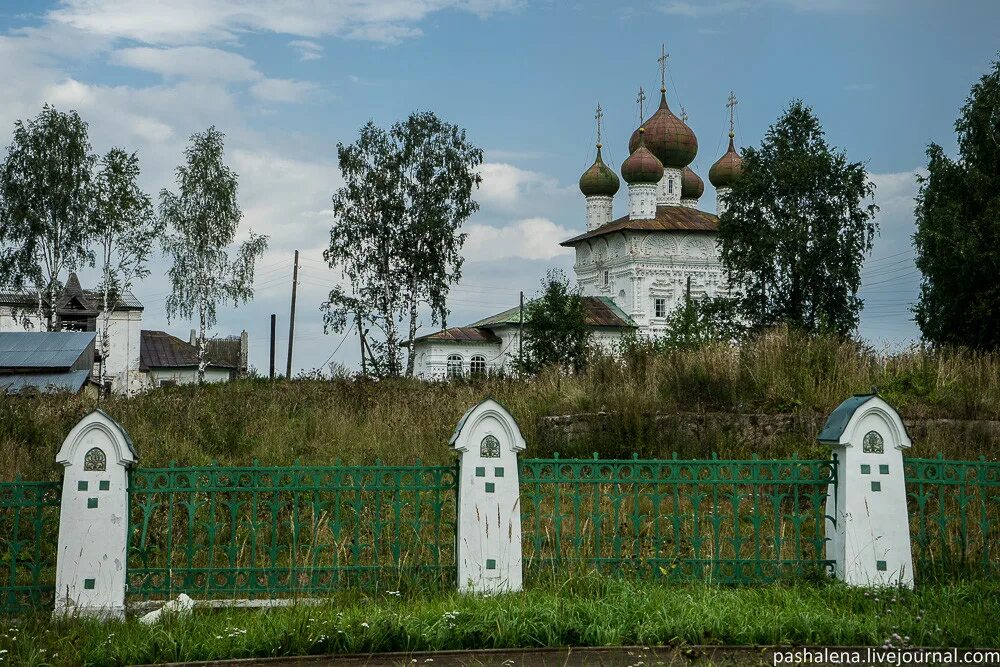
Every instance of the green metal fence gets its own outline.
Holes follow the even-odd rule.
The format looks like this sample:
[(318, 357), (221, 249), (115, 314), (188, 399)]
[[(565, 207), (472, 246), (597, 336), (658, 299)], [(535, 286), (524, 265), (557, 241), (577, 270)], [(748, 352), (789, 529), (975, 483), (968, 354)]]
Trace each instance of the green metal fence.
[(826, 571), (833, 563), (824, 559), (825, 501), (829, 484), (835, 483), (835, 467), (830, 460), (676, 460), (523, 460), (521, 465), (523, 549), (528, 574), (582, 567), (609, 573), (627, 572), (643, 576), (673, 579), (705, 578), (721, 582), (771, 581), (782, 577)]
[(402, 586), (454, 584), (455, 502), (456, 468), (452, 466), (376, 466), (201, 468), (138, 469), (131, 474), (128, 595), (143, 599), (169, 597), (178, 594), (244, 597), (279, 597), (318, 593), (345, 587), (396, 589)]
[(963, 461), (945, 460), (940, 456), (935, 459), (905, 459), (904, 464), (915, 569), (917, 573), (974, 574), (996, 574), (1000, 569), (1000, 463), (984, 461)]
[(0, 483), (0, 556), (3, 560), (0, 576), (0, 614), (15, 614), (37, 609), (51, 609), (54, 599), (54, 588), (61, 482), (16, 481)]

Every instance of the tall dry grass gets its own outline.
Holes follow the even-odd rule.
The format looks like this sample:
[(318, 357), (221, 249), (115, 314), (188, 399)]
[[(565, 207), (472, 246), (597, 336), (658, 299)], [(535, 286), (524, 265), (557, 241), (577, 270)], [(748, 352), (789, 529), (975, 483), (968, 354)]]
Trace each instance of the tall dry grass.
[[(162, 389), (131, 398), (110, 398), (100, 405), (132, 435), (143, 467), (162, 466), (173, 460), (180, 465), (244, 465), (257, 458), (262, 464), (283, 465), (298, 459), (307, 464), (374, 463), (451, 462), (447, 440), (462, 413), (488, 395), (510, 408), (529, 442), (528, 456), (549, 457), (551, 446), (536, 439), (536, 426), (541, 416), (600, 411), (614, 413), (615, 426), (579, 448), (614, 457), (638, 450), (645, 457), (671, 453), (669, 443), (650, 439), (650, 415), (680, 411), (702, 411), (827, 414), (848, 395), (874, 387), (907, 418), (1000, 419), (1000, 354), (917, 349), (886, 355), (849, 340), (779, 331), (735, 347), (719, 344), (688, 350), (655, 351), (636, 347), (619, 359), (596, 357), (586, 372), (569, 378), (552, 372), (530, 379), (495, 378), (445, 383), (355, 380), (248, 380), (222, 385)], [(96, 403), (80, 396), (0, 397), (0, 474), (1, 478), (57, 479), (53, 456), (67, 433)], [(924, 442), (918, 455), (929, 456), (939, 450), (952, 458), (971, 458), (996, 452), (996, 442), (974, 442)], [(713, 449), (725, 458), (748, 457), (746, 446), (709, 435), (698, 451)], [(788, 436), (786, 454), (818, 455), (819, 450), (809, 437)]]

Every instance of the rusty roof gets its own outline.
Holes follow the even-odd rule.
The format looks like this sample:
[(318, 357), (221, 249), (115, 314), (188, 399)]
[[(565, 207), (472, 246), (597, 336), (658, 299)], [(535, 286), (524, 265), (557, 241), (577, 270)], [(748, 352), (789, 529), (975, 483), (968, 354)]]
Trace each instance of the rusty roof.
[[(638, 325), (608, 297), (583, 296), (581, 299), (584, 310), (585, 323), (589, 326), (602, 327), (632, 328)], [(520, 307), (516, 306), (508, 310), (473, 323), (471, 327), (488, 327), (508, 325), (518, 325), (520, 321)], [(527, 302), (526, 311), (528, 306), (532, 302)]]
[[(196, 347), (174, 336), (162, 331), (141, 330), (140, 339), (140, 370), (146, 371), (151, 368), (174, 367), (198, 367), (198, 353)], [(209, 360), (209, 366), (217, 368), (233, 368), (233, 364), (220, 360)], [(211, 348), (206, 348), (206, 355), (210, 357)]]
[(654, 219), (631, 220), (629, 216), (624, 216), (593, 230), (564, 241), (560, 245), (569, 247), (579, 242), (617, 232), (630, 230), (635, 231), (681, 231), (714, 232), (718, 230), (718, 216), (690, 207), (674, 205), (659, 205)]
[(489, 329), (471, 326), (467, 327), (455, 327), (443, 330), (415, 338), (414, 342), (426, 340), (439, 342), (472, 343), (487, 343), (496, 344), (500, 343), (500, 339)]

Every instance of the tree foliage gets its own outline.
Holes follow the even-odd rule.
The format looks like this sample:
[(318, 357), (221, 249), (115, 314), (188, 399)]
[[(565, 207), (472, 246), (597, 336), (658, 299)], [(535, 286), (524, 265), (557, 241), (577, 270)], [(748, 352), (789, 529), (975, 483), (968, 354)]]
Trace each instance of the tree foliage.
[[(331, 230), (329, 247), (323, 254), (331, 268), (339, 268), (347, 284), (334, 287), (323, 306), (326, 329), (340, 332), (357, 319), (381, 332), (380, 338), (369, 342), (376, 374), (395, 376), (402, 374), (400, 347), (403, 340), (410, 346), (416, 335), (420, 306), (429, 306), (432, 323), (446, 325), (447, 313), (446, 301), (450, 285), (461, 277), (461, 251), (465, 238), (460, 225), (479, 208), (471, 193), (482, 182), (478, 171), (483, 152), (468, 141), (464, 131), (429, 112), (418, 112), (393, 125), (388, 132), (369, 122), (361, 129), (358, 140), (351, 145), (338, 144), (338, 160), (345, 183), (333, 196), (333, 209), (336, 220)], [(405, 372), (412, 376), (414, 360), (411, 354)], [(403, 322), (406, 326), (404, 338), (400, 331)]]
[[(119, 304), (121, 296), (130, 291), (135, 281), (149, 275), (147, 263), (163, 230), (163, 222), (155, 213), (152, 200), (137, 184), (140, 171), (138, 157), (119, 148), (112, 148), (100, 161), (95, 183), (94, 238), (100, 250), (101, 283), (101, 349), (100, 384), (103, 389), (107, 382), (107, 362), (110, 356), (110, 316)], [(126, 369), (123, 389), (129, 393), (129, 369)]]
[(568, 278), (561, 270), (554, 269), (549, 271), (542, 285), (543, 290), (540, 297), (526, 304), (524, 311), (523, 340), (523, 354), (518, 361), (519, 371), (535, 374), (546, 367), (557, 366), (564, 372), (580, 372), (586, 365), (590, 340), (590, 330), (586, 323), (584, 305), (578, 288), (572, 290)]
[(238, 176), (223, 161), (224, 135), (213, 126), (203, 132), (192, 135), (190, 144), (185, 150), (185, 162), (176, 169), (177, 194), (165, 189), (160, 193), (160, 215), (167, 230), (163, 242), (164, 252), (173, 260), (168, 274), (173, 289), (166, 302), (167, 317), (197, 318), (199, 325), (197, 344), (199, 361), (198, 382), (203, 382), (206, 365), (206, 332), (216, 324), (217, 305), (222, 301), (238, 305), (252, 299), (255, 263), (267, 247), (268, 237), (249, 232), (249, 238), (238, 247), (233, 257), (228, 248), (233, 244), (242, 215), (237, 202)]
[(46, 104), (34, 119), (15, 122), (12, 142), (0, 170), (0, 286), (16, 290), (34, 288), (38, 295), (38, 317), (49, 331), (56, 330), (55, 301), (61, 290), (63, 273), (91, 264), (94, 257), (89, 247), (92, 236), (93, 168), (96, 158), (91, 152), (87, 125), (75, 111), (61, 112)]
[(760, 147), (743, 150), (743, 173), (728, 195), (726, 212), (721, 216), (718, 243), (731, 286), (739, 296), (740, 313), (751, 327), (760, 328), (785, 323), (810, 332), (823, 331), (847, 334), (856, 328), (862, 303), (857, 294), (860, 287), (860, 270), (866, 253), (870, 251), (877, 228), (874, 216), (878, 209), (873, 202), (874, 186), (861, 162), (849, 162), (844, 152), (828, 146), (819, 119), (800, 101), (794, 101), (768, 131)]
[(923, 275), (919, 300), (915, 310), (917, 322), (925, 339), (934, 344), (955, 344), (977, 349), (1000, 349), (1000, 253), (1000, 61), (974, 85), (955, 125), (958, 137), (959, 159), (952, 161), (938, 144), (928, 146), (928, 174), (920, 179), (920, 190), (917, 200), (914, 242), (917, 266)]

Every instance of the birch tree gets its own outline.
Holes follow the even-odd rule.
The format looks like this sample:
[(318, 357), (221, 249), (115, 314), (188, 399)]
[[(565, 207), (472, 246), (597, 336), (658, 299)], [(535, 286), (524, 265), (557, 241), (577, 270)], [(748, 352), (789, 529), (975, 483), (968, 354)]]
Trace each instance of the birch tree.
[[(95, 182), (95, 238), (100, 250), (101, 281), (100, 286), (101, 294), (100, 385), (103, 389), (107, 383), (107, 360), (111, 354), (110, 345), (111, 315), (118, 305), (122, 296), (130, 291), (135, 281), (149, 275), (147, 262), (163, 229), (162, 221), (156, 216), (151, 198), (138, 185), (137, 180), (140, 172), (138, 157), (119, 148), (112, 148), (101, 160)], [(129, 369), (125, 368), (125, 392), (129, 393)]]
[(252, 299), (255, 264), (267, 247), (268, 237), (250, 232), (246, 241), (239, 245), (231, 257), (230, 252), (242, 215), (237, 202), (238, 175), (224, 163), (224, 135), (213, 126), (201, 133), (194, 133), (185, 152), (185, 163), (176, 169), (177, 194), (165, 189), (160, 193), (160, 214), (166, 229), (163, 244), (164, 251), (173, 261), (168, 274), (173, 289), (165, 302), (168, 319), (179, 317), (186, 319), (197, 318), (198, 383), (203, 383), (206, 366), (206, 332), (216, 324), (217, 307), (220, 302), (238, 305)]
[(12, 141), (0, 170), (0, 284), (8, 289), (21, 290), (33, 287), (37, 294), (37, 316), (47, 331), (58, 329), (55, 310), (57, 296), (61, 290), (63, 273), (93, 264), (93, 254), (90, 250), (93, 200), (92, 170), (96, 159), (89, 143), (87, 125), (74, 110), (65, 114), (46, 104), (35, 119), (15, 122)]

